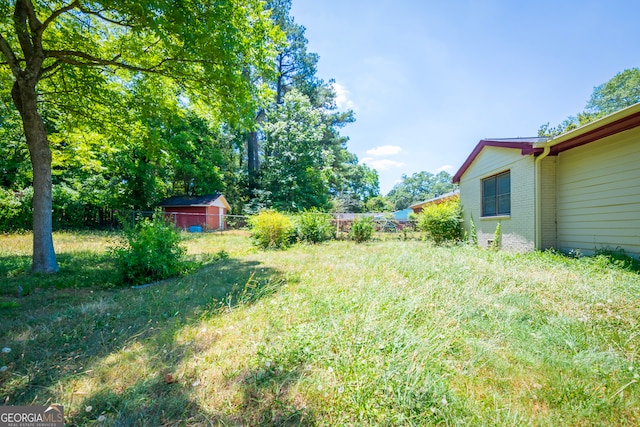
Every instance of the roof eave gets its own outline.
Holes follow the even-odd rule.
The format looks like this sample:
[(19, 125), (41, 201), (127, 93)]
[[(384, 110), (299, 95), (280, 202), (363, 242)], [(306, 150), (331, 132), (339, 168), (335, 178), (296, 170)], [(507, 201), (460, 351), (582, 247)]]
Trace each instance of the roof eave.
[(551, 147), (551, 154), (554, 155), (566, 150), (577, 147), (614, 134), (640, 126), (640, 103), (638, 103), (592, 122), (560, 135), (545, 142), (534, 144), (533, 147), (537, 149), (547, 147)]
[(534, 147), (533, 143), (529, 142), (506, 142), (498, 140), (484, 139), (479, 141), (475, 148), (467, 158), (463, 164), (453, 177), (452, 182), (458, 185), (462, 176), (472, 164), (475, 159), (485, 147), (490, 146), (495, 147), (521, 150), (521, 155), (535, 154), (543, 149)]

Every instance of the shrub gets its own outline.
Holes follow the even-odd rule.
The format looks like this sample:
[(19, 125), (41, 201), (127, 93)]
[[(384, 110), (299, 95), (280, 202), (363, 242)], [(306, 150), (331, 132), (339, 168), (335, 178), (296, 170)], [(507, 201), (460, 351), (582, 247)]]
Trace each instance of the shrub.
[(318, 243), (332, 239), (335, 235), (335, 230), (332, 222), (333, 218), (330, 214), (320, 212), (314, 208), (299, 214), (296, 220), (296, 233), (299, 240), (311, 243)]
[(471, 244), (476, 247), (478, 246), (478, 240), (477, 229), (475, 223), (473, 219), (473, 216), (470, 216), (470, 236)]
[(418, 216), (418, 229), (427, 233), (428, 237), (433, 240), (436, 244), (441, 244), (445, 242), (455, 242), (461, 240), (463, 231), (462, 222), (462, 214), (459, 200), (426, 206)]
[(499, 250), (501, 246), (502, 235), (501, 230), (501, 221), (498, 221), (494, 234), (494, 237), (491, 243), (491, 249), (494, 250)]
[(252, 231), (252, 237), (255, 244), (263, 249), (281, 249), (286, 247), (290, 244), (290, 239), (294, 231), (294, 227), (293, 223), (289, 217), (282, 213), (274, 211), (263, 211), (249, 219), (249, 225)]
[(366, 242), (372, 238), (375, 228), (375, 224), (372, 218), (368, 216), (364, 216), (355, 219), (352, 223), (349, 235), (351, 239), (358, 243)]
[(29, 187), (21, 191), (17, 192), (10, 190), (6, 190), (0, 187), (0, 232), (16, 231), (21, 230), (30, 230), (32, 227), (32, 205), (33, 189)]
[(639, 260), (628, 254), (620, 247), (614, 249), (607, 247), (596, 249), (594, 258), (597, 265), (602, 266), (609, 266), (623, 270), (640, 273), (640, 260)]
[(185, 259), (186, 249), (181, 243), (181, 237), (179, 233), (161, 212), (156, 212), (152, 218), (143, 218), (138, 220), (134, 226), (125, 226), (125, 243), (112, 249), (118, 269), (124, 283), (131, 284), (143, 284), (183, 274), (188, 271), (191, 266)]

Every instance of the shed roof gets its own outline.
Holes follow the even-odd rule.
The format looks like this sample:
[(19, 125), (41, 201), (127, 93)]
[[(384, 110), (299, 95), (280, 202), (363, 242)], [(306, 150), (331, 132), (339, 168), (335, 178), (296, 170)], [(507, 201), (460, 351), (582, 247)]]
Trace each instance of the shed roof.
[(200, 196), (174, 196), (164, 200), (157, 205), (163, 207), (176, 207), (199, 206), (214, 206), (216, 201), (220, 203), (228, 210), (230, 210), (230, 206), (223, 195), (219, 193)]

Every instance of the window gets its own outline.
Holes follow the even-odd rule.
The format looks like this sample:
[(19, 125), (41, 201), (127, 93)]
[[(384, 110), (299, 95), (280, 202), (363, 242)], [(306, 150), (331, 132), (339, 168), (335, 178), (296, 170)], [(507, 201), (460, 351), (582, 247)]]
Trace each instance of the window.
[(486, 217), (493, 216), (510, 215), (510, 171), (508, 171), (482, 180), (482, 216)]

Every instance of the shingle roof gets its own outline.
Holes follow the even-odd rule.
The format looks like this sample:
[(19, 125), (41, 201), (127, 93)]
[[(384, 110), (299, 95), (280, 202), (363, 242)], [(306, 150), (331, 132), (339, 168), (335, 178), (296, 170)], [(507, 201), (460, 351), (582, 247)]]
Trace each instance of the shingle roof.
[(203, 196), (174, 196), (164, 200), (157, 205), (161, 206), (199, 206), (208, 205), (212, 203), (222, 195), (219, 193), (212, 194)]

